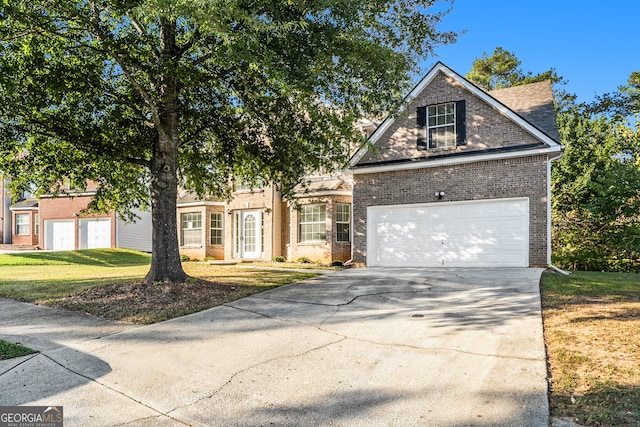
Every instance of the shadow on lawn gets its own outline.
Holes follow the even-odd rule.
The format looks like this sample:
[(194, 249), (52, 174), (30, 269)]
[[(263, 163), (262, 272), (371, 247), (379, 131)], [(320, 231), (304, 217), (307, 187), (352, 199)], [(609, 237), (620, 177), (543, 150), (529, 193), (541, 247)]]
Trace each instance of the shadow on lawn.
[(14, 257), (26, 260), (25, 265), (31, 264), (35, 265), (42, 264), (71, 264), (82, 265), (105, 266), (127, 266), (148, 265), (151, 259), (149, 254), (133, 251), (114, 250), (106, 249), (88, 249), (90, 250), (41, 252), (33, 252), (14, 254), (8, 254), (7, 257)]
[(606, 387), (601, 387), (597, 390), (591, 391), (582, 395), (558, 395), (551, 399), (551, 416), (559, 416), (570, 417), (580, 424), (587, 426), (621, 426), (628, 427), (640, 425), (640, 386), (625, 386), (617, 384), (612, 384)]

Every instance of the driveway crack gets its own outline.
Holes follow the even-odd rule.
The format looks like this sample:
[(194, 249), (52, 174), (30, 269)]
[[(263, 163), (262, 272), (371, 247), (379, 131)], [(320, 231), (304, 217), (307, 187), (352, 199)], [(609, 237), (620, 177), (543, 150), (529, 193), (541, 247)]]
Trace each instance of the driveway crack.
[(64, 365), (45, 353), (39, 353), (41, 355), (65, 370), (73, 374), (83, 378), (90, 382), (97, 384), (138, 404), (145, 407), (161, 416), (165, 416), (182, 425), (190, 426), (192, 425), (177, 418), (175, 418), (169, 415), (170, 411), (166, 413), (151, 406), (129, 395), (122, 391), (110, 386), (80, 372), (74, 370)]
[(276, 357), (256, 363), (239, 370), (231, 375), (228, 380), (217, 389), (208, 395), (200, 398), (188, 404), (176, 407), (166, 414), (177, 411), (177, 410), (195, 405), (201, 402), (212, 398), (223, 391), (228, 386), (234, 382), (235, 378), (242, 374), (262, 365), (266, 365), (279, 360), (292, 359), (302, 357), (311, 353), (344, 341), (349, 338), (332, 332), (331, 334), (340, 336), (340, 339), (335, 340), (309, 349), (296, 354), (280, 356)]

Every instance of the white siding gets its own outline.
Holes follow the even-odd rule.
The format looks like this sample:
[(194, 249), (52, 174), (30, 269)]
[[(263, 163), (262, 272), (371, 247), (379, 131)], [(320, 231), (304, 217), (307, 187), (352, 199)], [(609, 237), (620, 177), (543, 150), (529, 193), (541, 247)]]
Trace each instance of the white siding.
[(152, 252), (152, 220), (150, 211), (137, 211), (136, 213), (139, 218), (134, 222), (128, 223), (118, 217), (117, 221), (116, 238), (116, 247), (137, 250), (145, 252)]

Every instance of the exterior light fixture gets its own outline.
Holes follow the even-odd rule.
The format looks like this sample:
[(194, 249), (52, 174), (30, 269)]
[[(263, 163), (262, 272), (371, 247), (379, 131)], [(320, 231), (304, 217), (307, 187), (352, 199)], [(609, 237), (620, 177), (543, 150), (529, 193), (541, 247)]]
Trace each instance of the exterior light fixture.
[(443, 198), (445, 196), (445, 192), (443, 191), (438, 191), (440, 192), (436, 192), (435, 195), (439, 200)]

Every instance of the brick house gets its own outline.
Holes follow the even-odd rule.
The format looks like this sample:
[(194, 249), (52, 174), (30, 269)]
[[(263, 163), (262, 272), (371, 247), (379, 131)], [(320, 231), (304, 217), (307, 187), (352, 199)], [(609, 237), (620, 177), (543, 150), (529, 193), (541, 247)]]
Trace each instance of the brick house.
[(376, 149), (361, 148), (350, 161), (354, 184), (353, 191), (353, 259), (356, 264), (370, 266), (520, 266), (544, 266), (550, 263), (550, 163), (562, 154), (555, 116), (551, 84), (547, 81), (488, 92), (484, 91), (439, 62), (429, 72), (407, 97), (405, 113), (387, 118), (369, 139)]
[(69, 188), (57, 196), (43, 195), (37, 199), (26, 193), (21, 195), (15, 203), (11, 204), (9, 197), (5, 201), (8, 206), (9, 215), (3, 217), (8, 218), (10, 236), (5, 236), (4, 243), (24, 247), (31, 247), (47, 250), (69, 250), (99, 248), (128, 248), (151, 252), (151, 218), (149, 212), (137, 212), (140, 219), (134, 223), (126, 223), (114, 212), (106, 214), (87, 214), (83, 212), (96, 193), (97, 185), (90, 182), (85, 190), (79, 191)]
[(303, 257), (315, 262), (328, 263), (338, 260), (344, 262), (351, 258), (351, 187), (343, 177), (309, 177), (306, 187), (299, 186), (294, 202), (285, 201), (272, 184), (253, 188), (241, 184), (234, 187), (231, 200), (199, 199), (191, 194), (184, 194), (177, 200), (180, 252), (194, 259), (210, 258), (223, 260), (268, 260), (281, 256), (294, 261)]

